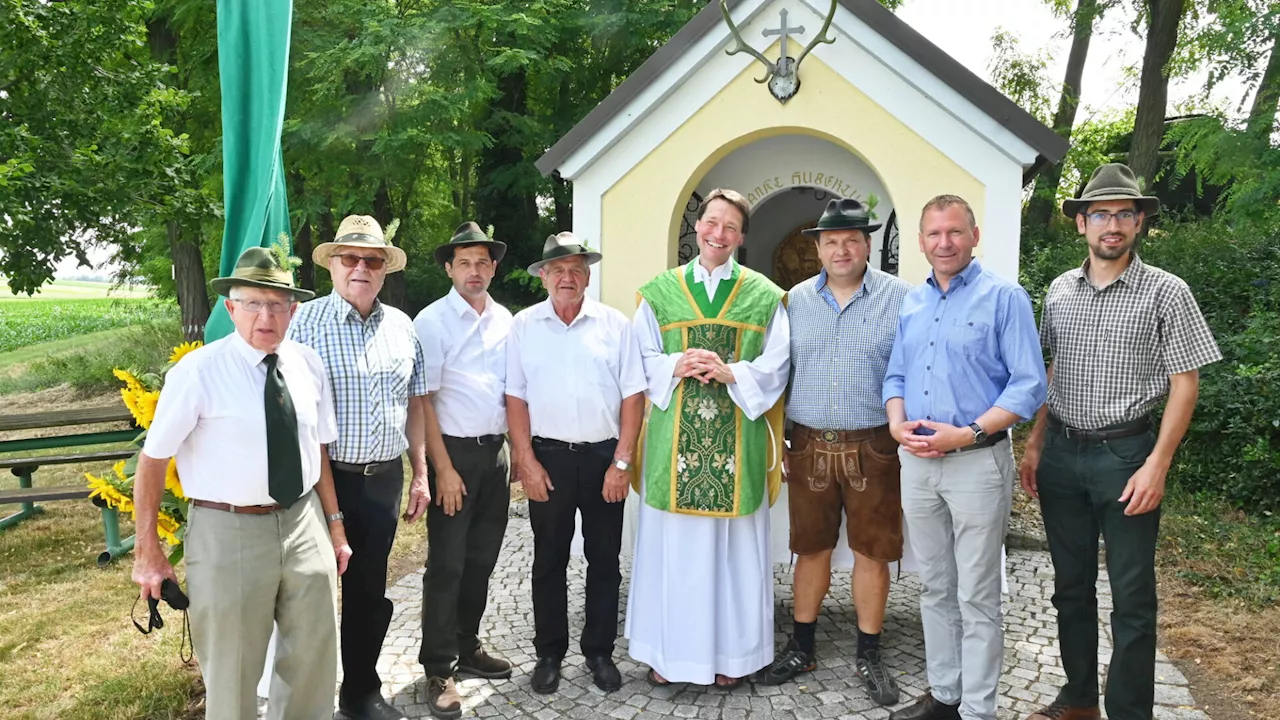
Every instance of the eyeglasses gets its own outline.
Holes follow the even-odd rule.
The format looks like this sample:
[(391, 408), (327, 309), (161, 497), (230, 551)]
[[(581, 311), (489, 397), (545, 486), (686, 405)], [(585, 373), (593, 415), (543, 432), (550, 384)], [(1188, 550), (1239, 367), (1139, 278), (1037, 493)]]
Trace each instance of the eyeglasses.
[(386, 263), (386, 258), (375, 256), (364, 256), (348, 254), (336, 254), (331, 257), (339, 258), (343, 266), (347, 268), (355, 268), (362, 260), (368, 270), (375, 271), (382, 270)]
[(1092, 212), (1087, 214), (1087, 218), (1090, 225), (1096, 227), (1102, 227), (1108, 225), (1111, 219), (1115, 218), (1121, 226), (1135, 223), (1137, 218), (1137, 212), (1130, 210), (1126, 210), (1116, 213), (1112, 213), (1100, 211)]
[(293, 302), (271, 301), (267, 302), (256, 300), (233, 300), (240, 308), (251, 314), (258, 314), (265, 308), (272, 314), (282, 314), (288, 311), (292, 306)]

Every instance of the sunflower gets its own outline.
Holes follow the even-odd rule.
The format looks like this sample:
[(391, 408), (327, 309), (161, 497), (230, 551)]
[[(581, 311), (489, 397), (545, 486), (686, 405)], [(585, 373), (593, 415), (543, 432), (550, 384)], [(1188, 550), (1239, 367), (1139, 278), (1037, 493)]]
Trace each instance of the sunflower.
[(90, 498), (99, 497), (110, 507), (120, 512), (132, 513), (134, 509), (132, 499), (127, 495), (123, 493), (106, 477), (97, 477), (85, 472), (85, 475), (89, 482), (87, 484), (91, 491)]
[(132, 373), (127, 370), (117, 368), (113, 370), (113, 375), (118, 379), (126, 383), (127, 390), (132, 391), (141, 391), (143, 387), (140, 381)]
[(176, 460), (171, 458), (166, 470), (165, 481), (165, 486), (174, 496), (180, 500), (185, 499), (182, 486), (178, 474)]
[(185, 342), (174, 348), (172, 353), (169, 358), (169, 363), (176, 363), (188, 354), (201, 347), (204, 344), (198, 340), (193, 342)]
[(159, 510), (157, 520), (157, 534), (171, 546), (176, 546), (180, 544), (180, 540), (176, 537), (176, 533), (180, 526), (177, 520), (163, 510)]
[(154, 419), (160, 393), (160, 391), (141, 391), (135, 393), (135, 398), (137, 410), (134, 415), (140, 427), (147, 430)]

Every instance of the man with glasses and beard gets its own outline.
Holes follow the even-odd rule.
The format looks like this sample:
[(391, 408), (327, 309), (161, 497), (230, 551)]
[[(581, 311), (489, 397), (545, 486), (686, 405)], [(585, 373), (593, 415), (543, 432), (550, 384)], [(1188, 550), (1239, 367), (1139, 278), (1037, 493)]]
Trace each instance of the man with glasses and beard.
[[(1053, 703), (1030, 716), (1028, 720), (1095, 720), (1100, 717), (1097, 646), (1098, 605), (1095, 591), (1099, 532), (1103, 536), (1114, 607), (1111, 615), (1113, 643), (1106, 693), (1106, 712), (1110, 720), (1150, 720), (1153, 711), (1157, 616), (1155, 554), (1162, 496), (1173, 456), (1188, 427), (1198, 396), (1199, 368), (1221, 359), (1221, 354), (1187, 284), (1175, 275), (1143, 263), (1134, 250), (1144, 220), (1159, 213), (1159, 199), (1143, 195), (1129, 166), (1110, 163), (1097, 169), (1080, 197), (1063, 201), (1063, 213), (1074, 220), (1090, 251), (1082, 266), (1056, 278), (1046, 294), (1040, 331), (1046, 357), (1050, 359), (1048, 396), (1026, 445), (1019, 473), (1023, 488), (1040, 502), (1055, 573), (1054, 605), (1058, 614), (1059, 642), (1066, 682)], [(1149, 417), (1168, 396), (1158, 430)]]
[(386, 596), (387, 564), (396, 531), (404, 482), (402, 456), (408, 449), (413, 475), (406, 520), (411, 522), (422, 516), (429, 503), (425, 442), (427, 380), (423, 356), (412, 321), (406, 314), (377, 300), (387, 273), (404, 270), (406, 253), (386, 242), (375, 218), (349, 215), (341, 222), (334, 241), (317, 246), (312, 254), (315, 265), (329, 269), (333, 282), (333, 293), (301, 306), (289, 329), (289, 337), (312, 348), (322, 357), (333, 391), (339, 439), (328, 446), (339, 506), (354, 556), (342, 580), (341, 643), (343, 681), (339, 699), (339, 715), (350, 720), (400, 720), (404, 716), (382, 698), (380, 678), (375, 668), (394, 608)]

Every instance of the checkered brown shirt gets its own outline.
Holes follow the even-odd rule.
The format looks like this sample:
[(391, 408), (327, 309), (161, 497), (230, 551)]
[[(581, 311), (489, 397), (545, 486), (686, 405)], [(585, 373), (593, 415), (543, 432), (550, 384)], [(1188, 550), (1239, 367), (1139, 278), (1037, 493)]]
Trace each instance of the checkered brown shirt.
[(1054, 279), (1046, 295), (1041, 326), (1041, 338), (1046, 357), (1054, 360), (1047, 401), (1050, 411), (1070, 427), (1096, 429), (1140, 418), (1154, 410), (1169, 392), (1169, 376), (1190, 371), (1219, 360), (1222, 356), (1187, 284), (1182, 279), (1161, 269), (1144, 265), (1135, 254), (1130, 265), (1112, 284), (1096, 289), (1086, 276), (1089, 262)]

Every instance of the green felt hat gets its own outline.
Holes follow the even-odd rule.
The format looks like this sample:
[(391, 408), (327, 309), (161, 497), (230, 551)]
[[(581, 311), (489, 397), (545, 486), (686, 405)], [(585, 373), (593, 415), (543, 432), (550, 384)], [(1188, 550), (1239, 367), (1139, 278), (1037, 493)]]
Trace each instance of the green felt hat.
[(816, 226), (802, 231), (806, 235), (817, 237), (822, 231), (831, 231), (855, 229), (870, 233), (878, 229), (883, 225), (871, 222), (869, 209), (855, 198), (831, 199)]
[(435, 260), (442, 265), (448, 262), (452, 262), (455, 250), (462, 247), (482, 245), (488, 248), (495, 264), (501, 261), (505, 255), (507, 247), (505, 243), (492, 240), (483, 233), (477, 223), (469, 221), (459, 226), (448, 243), (438, 246), (434, 251)]
[(1063, 201), (1062, 210), (1067, 217), (1074, 218), (1091, 203), (1112, 200), (1133, 200), (1147, 217), (1158, 216), (1160, 209), (1160, 201), (1157, 197), (1143, 195), (1132, 170), (1127, 165), (1119, 163), (1108, 163), (1096, 169), (1080, 196)]
[(599, 252), (592, 251), (571, 232), (562, 232), (548, 237), (544, 244), (543, 256), (541, 260), (530, 265), (527, 270), (530, 275), (537, 275), (541, 267), (550, 262), (562, 258), (576, 256), (585, 256), (588, 265), (594, 264), (603, 258)]
[(292, 270), (283, 267), (280, 257), (284, 252), (282, 246), (279, 251), (261, 247), (253, 247), (245, 250), (238, 259), (235, 268), (230, 276), (216, 278), (210, 281), (210, 286), (218, 295), (229, 296), (231, 288), (238, 286), (244, 286), (287, 291), (298, 301), (305, 301), (314, 297), (314, 292), (294, 286)]

